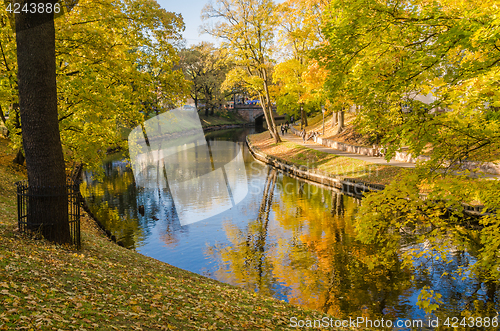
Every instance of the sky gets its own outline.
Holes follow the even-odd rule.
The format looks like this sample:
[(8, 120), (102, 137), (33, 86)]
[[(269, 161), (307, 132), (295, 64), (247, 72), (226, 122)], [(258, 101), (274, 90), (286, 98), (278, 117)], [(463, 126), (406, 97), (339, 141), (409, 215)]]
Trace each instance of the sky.
[(182, 14), (185, 25), (185, 31), (183, 32), (183, 36), (186, 40), (188, 46), (200, 43), (202, 41), (207, 41), (216, 44), (217, 42), (212, 36), (205, 34), (199, 35), (199, 26), (203, 23), (201, 19), (201, 12), (203, 8), (208, 2), (210, 0), (157, 0), (158, 4), (163, 8), (168, 11), (174, 12)]

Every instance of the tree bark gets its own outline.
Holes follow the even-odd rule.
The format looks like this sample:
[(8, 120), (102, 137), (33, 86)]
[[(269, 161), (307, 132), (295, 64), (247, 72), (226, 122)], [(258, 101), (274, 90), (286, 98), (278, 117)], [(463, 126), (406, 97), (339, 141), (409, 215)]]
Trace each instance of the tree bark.
[[(263, 86), (265, 95), (261, 96), (261, 102), (269, 130), (275, 141), (276, 144), (282, 141), (278, 133), (272, 112), (272, 106), (271, 101), (267, 79), (268, 79), (266, 69), (262, 73), (262, 77), (264, 82)], [(266, 112), (266, 108), (268, 109), (268, 113)]]
[(307, 127), (308, 126), (307, 115), (304, 109), (303, 108), (302, 104), (300, 108), (301, 112), (301, 126)]
[[(66, 184), (65, 165), (60, 136), (57, 107), (57, 97), (55, 51), (55, 38), (54, 17), (53, 13), (33, 13), (21, 11), (16, 17), (16, 30), (18, 73), (19, 99), (22, 127), (23, 145), (25, 153), (30, 196), (28, 219), (28, 227), (34, 230), (39, 229), (45, 238), (60, 243), (70, 243), (71, 239), (68, 219), (68, 200), (66, 190)], [(35, 3), (35, 1), (22, 0), (21, 9), (25, 3)], [(42, 2), (55, 4), (56, 0)]]
[(338, 118), (338, 127), (336, 133), (336, 134), (340, 134), (344, 128), (344, 115), (345, 111), (343, 110), (342, 110), (337, 113)]
[(333, 129), (337, 123), (337, 112), (333, 112), (332, 115), (332, 121), (331, 128)]
[(276, 134), (272, 128), (272, 124), (270, 121), (269, 116), (270, 116), (267, 111), (267, 104), (266, 104), (263, 96), (261, 95), (259, 95), (259, 100), (261, 104), (261, 105), (268, 128), (269, 134), (270, 132), (270, 137), (274, 139), (276, 143), (278, 142), (277, 139), (281, 139), (278, 137), (276, 139)]

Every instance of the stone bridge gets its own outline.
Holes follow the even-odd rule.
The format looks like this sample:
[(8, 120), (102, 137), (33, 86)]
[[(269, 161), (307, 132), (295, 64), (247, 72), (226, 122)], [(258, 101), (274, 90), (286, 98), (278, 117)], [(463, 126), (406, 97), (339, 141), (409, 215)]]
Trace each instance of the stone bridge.
[[(245, 119), (249, 122), (261, 121), (265, 121), (263, 111), (261, 107), (256, 105), (238, 105), (235, 110), (241, 117)], [(273, 108), (273, 117), (276, 119), (284, 119), (284, 115), (280, 115), (277, 113), (275, 108)]]

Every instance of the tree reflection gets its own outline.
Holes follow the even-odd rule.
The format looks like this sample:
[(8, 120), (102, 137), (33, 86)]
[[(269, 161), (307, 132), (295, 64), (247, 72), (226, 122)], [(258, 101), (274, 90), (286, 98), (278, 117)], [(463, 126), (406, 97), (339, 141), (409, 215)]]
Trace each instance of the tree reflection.
[[(431, 298), (421, 297), (419, 304), (426, 312), (445, 319), (450, 316), (456, 316), (460, 318), (496, 316), (499, 308), (498, 299), (498, 240), (490, 241), (497, 238), (498, 226), (482, 226), (489, 224), (483, 219), (490, 217), (493, 225), (497, 215), (485, 216), (479, 221), (462, 214), (461, 201), (467, 201), (466, 195), (471, 193), (462, 187), (463, 196), (453, 199), (439, 199), (431, 195), (440, 193), (431, 192), (426, 199), (420, 199), (416, 175), (410, 183), (402, 181), (397, 184), (392, 184), (383, 191), (366, 197), (357, 220), (360, 230), (357, 236), (365, 242), (383, 242), (385, 246), (397, 251), (399, 243), (405, 243), (404, 249), (400, 249), (400, 260), (411, 269), (415, 280), (415, 291), (428, 294), (433, 291)], [(377, 253), (373, 256), (383, 265), (383, 254)]]
[[(338, 317), (357, 316), (375, 317), (394, 312), (401, 298), (411, 286), (410, 276), (407, 270), (401, 268), (397, 254), (393, 253), (387, 257), (388, 264), (383, 266), (375, 265), (365, 257), (380, 248), (374, 245), (363, 245), (355, 239), (356, 232), (352, 222), (357, 209), (357, 203), (354, 198), (349, 198), (336, 191), (321, 190), (309, 185), (307, 198), (301, 198), (292, 190), (282, 193), (281, 197), (283, 202), (276, 211), (276, 218), (281, 222), (286, 221), (288, 227), (292, 229), (292, 236), (300, 240), (291, 245), (285, 241), (280, 242), (282, 254), (273, 256), (275, 271), (279, 276), (279, 280), (294, 290), (288, 301), (326, 312)], [(331, 193), (330, 208), (320, 207), (324, 203), (322, 197)], [(295, 226), (290, 226), (290, 221), (298, 222)], [(290, 179), (285, 177), (284, 188)], [(403, 308), (399, 306), (398, 310), (401, 314)], [(296, 214), (295, 219), (289, 216)]]
[[(133, 174), (125, 161), (114, 161), (105, 162), (104, 167), (105, 176), (100, 180), (95, 179), (90, 172), (84, 173), (84, 180), (81, 186), (82, 192), (91, 210), (105, 228), (128, 248), (136, 248), (138, 242), (142, 242), (149, 235), (152, 228), (158, 224), (161, 240), (168, 246), (175, 246), (180, 235), (188, 230), (182, 228), (179, 223), (173, 202), (168, 189), (163, 189), (156, 184), (165, 175), (160, 172), (159, 167), (152, 169), (147, 179), (158, 188), (154, 189), (136, 188)], [(139, 212), (141, 206), (144, 214)], [(160, 224), (156, 223), (161, 220)]]
[(262, 198), (260, 204), (258, 216), (256, 220), (249, 223), (245, 231), (241, 230), (233, 224), (229, 223), (224, 224), (224, 229), (231, 244), (225, 247), (216, 246), (208, 249), (207, 253), (213, 256), (218, 255), (224, 263), (222, 267), (214, 275), (221, 280), (233, 284), (240, 285), (248, 289), (254, 290), (268, 295), (272, 295), (273, 280), (272, 279), (271, 266), (266, 255), (266, 249), (268, 233), (269, 219), (277, 175), (276, 171), (270, 168), (268, 172)]
[[(224, 228), (231, 244), (224, 247), (218, 246), (210, 247), (206, 252), (216, 260), (220, 260), (220, 266), (215, 276), (220, 280), (286, 299), (290, 302), (326, 312), (338, 317), (361, 316), (376, 318), (381, 316), (405, 314), (405, 307), (398, 304), (401, 298), (411, 294), (411, 273), (402, 267), (395, 251), (387, 255), (387, 263), (379, 266), (365, 258), (380, 248), (375, 245), (365, 245), (355, 240), (356, 233), (352, 221), (358, 205), (354, 199), (345, 197), (339, 192), (333, 192), (283, 176), (279, 176), (271, 170), (268, 174), (261, 201), (258, 218), (244, 229), (240, 229), (231, 223), (227, 223)], [(281, 197), (272, 203), (274, 185)], [(274, 225), (269, 224), (269, 212), (273, 212)]]
[(83, 181), (81, 187), (81, 191), (93, 213), (102, 224), (116, 237), (118, 241), (122, 241), (125, 247), (134, 248), (137, 240), (145, 237), (144, 228), (138, 221), (138, 206), (136, 198), (136, 191), (133, 174), (123, 161), (109, 161), (104, 166), (105, 176), (100, 180), (96, 180), (93, 176), (92, 172), (85, 172)]

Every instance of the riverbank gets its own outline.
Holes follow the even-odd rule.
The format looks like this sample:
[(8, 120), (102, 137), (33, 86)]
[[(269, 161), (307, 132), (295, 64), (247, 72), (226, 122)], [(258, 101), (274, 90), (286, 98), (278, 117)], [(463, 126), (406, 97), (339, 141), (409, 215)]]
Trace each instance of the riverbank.
[[(247, 137), (247, 144), (254, 157), (259, 160), (280, 169), (290, 175), (341, 190), (345, 194), (361, 197), (364, 192), (382, 190), (392, 181), (412, 172), (415, 168), (398, 166), (398, 162), (394, 162), (390, 165), (385, 165), (377, 159), (377, 163), (367, 161), (370, 157), (355, 155), (351, 157), (342, 156), (343, 152), (325, 152), (326, 147), (316, 147), (295, 143), (300, 139), (291, 135), (286, 136), (281, 144), (276, 144), (269, 136), (268, 131)], [(466, 215), (474, 217), (483, 216), (483, 206), (481, 201), (477, 196), (466, 202), (462, 202)], [(421, 197), (425, 199), (429, 186), (424, 183), (420, 185)], [(470, 184), (467, 179), (462, 178), (464, 188)]]
[(248, 137), (247, 141), (252, 152), (257, 158), (264, 162), (269, 163), (285, 171), (293, 174), (299, 177), (303, 178), (341, 189), (345, 191), (347, 186), (353, 187), (360, 193), (364, 191), (377, 190), (381, 190), (395, 178), (413, 170), (411, 169), (373, 163), (357, 159), (332, 154), (312, 149), (306, 147), (286, 140), (279, 144), (275, 144), (273, 139), (270, 138), (268, 132), (253, 135)]
[(110, 241), (85, 213), (82, 219), (82, 249), (78, 251), (27, 237), (17, 231), (16, 215), (17, 211), (14, 182), (25, 178), (25, 170), (11, 164), (12, 155), (9, 150), (5, 138), (0, 141), (0, 330), (59, 330), (81, 329), (95, 330), (292, 330), (290, 319), (318, 319), (324, 317), (321, 313), (304, 309), (179, 269), (119, 246)]
[[(250, 124), (236, 113), (230, 112), (226, 112), (224, 116), (206, 116), (200, 112), (199, 115), (200, 121), (205, 132), (206, 131), (210, 131), (220, 127), (223, 129), (227, 126), (238, 126), (244, 126)], [(216, 129), (219, 130), (221, 129)]]

